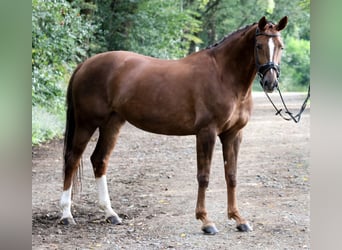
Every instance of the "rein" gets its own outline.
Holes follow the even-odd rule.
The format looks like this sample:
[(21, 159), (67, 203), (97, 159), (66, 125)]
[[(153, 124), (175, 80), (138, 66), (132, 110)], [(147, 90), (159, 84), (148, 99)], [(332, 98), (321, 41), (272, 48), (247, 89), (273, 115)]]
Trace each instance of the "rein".
[[(280, 115), (284, 120), (289, 121), (293, 120), (297, 124), (300, 120), (301, 116), (305, 109), (308, 101), (310, 97), (310, 86), (309, 84), (307, 96), (304, 101), (298, 113), (295, 115), (291, 112), (289, 110), (286, 105), (283, 97), (279, 88), (278, 84), (276, 84), (276, 88), (279, 94), (282, 103), (284, 108), (285, 114), (282, 113), (283, 109), (282, 108), (278, 109), (268, 94), (265, 90), (264, 91), (268, 99), (269, 100), (276, 111), (275, 115)], [(262, 83), (262, 79), (264, 75), (268, 70), (273, 69), (275, 70), (277, 75), (277, 79), (279, 78), (280, 74), (280, 66), (272, 62), (269, 62), (265, 64), (261, 65), (259, 63), (258, 54), (256, 51), (256, 62), (257, 72), (260, 78), (260, 83), (263, 89), (265, 88), (264, 87)], [(269, 34), (262, 32), (261, 33), (257, 27), (255, 37), (262, 35), (272, 37), (281, 36), (278, 34)]]
[(279, 86), (276, 86), (277, 89), (282, 102), (283, 106), (285, 110), (285, 116), (282, 112), (283, 110), (282, 108), (278, 109), (266, 91), (264, 91), (268, 99), (271, 103), (276, 111), (275, 115), (280, 115), (284, 120), (289, 121), (293, 120), (296, 124), (297, 123), (300, 121), (301, 116), (305, 109), (308, 101), (310, 97), (310, 86), (309, 84), (307, 96), (304, 101), (298, 113), (295, 115), (294, 116), (292, 112), (290, 112), (286, 105), (283, 97), (279, 88)]

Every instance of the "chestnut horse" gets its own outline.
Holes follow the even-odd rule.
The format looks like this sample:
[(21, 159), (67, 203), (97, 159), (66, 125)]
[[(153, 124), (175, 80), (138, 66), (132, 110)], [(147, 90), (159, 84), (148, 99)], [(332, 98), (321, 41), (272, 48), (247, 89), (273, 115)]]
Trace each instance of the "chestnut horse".
[(196, 135), (198, 195), (195, 213), (196, 218), (202, 221), (203, 233), (214, 234), (218, 232), (216, 226), (208, 216), (205, 203), (205, 193), (209, 183), (210, 167), (216, 136), (220, 138), (222, 145), (228, 203), (228, 218), (236, 220), (238, 231), (248, 231), (253, 229), (239, 213), (236, 194), (237, 157), (242, 136), (242, 129), (248, 121), (252, 110), (252, 84), (257, 72), (261, 77), (261, 83), (265, 91), (271, 92), (278, 84), (280, 58), (283, 45), (279, 33), (288, 24), (286, 15), (277, 24), (267, 21), (264, 16), (258, 22), (247, 26), (232, 33), (214, 45), (179, 60), (162, 60), (125, 51), (115, 51), (98, 54), (88, 59), (78, 66), (71, 77), (67, 92), (67, 115), (64, 145), (64, 183), (61, 201), (62, 215), (60, 224), (75, 224), (71, 211), (72, 184), (78, 168), (83, 151), (95, 130), (99, 128), (99, 136), (96, 147), (91, 157), (91, 161), (98, 190), (99, 206), (105, 213), (106, 221), (115, 224), (120, 224), (121, 220), (111, 207), (106, 178), (106, 172), (111, 153), (117, 140), (120, 128), (126, 121), (143, 130), (159, 134), (184, 136), (189, 135)]

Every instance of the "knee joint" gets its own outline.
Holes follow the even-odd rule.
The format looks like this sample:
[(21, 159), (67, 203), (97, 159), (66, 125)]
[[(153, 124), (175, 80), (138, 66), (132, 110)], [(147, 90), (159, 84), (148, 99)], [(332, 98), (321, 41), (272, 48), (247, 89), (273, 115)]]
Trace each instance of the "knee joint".
[(201, 175), (198, 175), (197, 178), (199, 186), (199, 187), (203, 187), (207, 188), (209, 184), (209, 175), (205, 174)]
[(229, 174), (228, 177), (228, 184), (229, 186), (234, 188), (234, 186), (235, 188), (237, 184), (236, 175), (234, 174)]

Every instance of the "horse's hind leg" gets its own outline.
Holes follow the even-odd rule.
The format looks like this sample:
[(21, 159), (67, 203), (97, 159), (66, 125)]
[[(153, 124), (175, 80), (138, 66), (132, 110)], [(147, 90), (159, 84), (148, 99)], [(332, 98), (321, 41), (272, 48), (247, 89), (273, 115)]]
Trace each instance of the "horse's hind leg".
[(60, 201), (60, 205), (62, 209), (62, 216), (60, 220), (60, 223), (65, 225), (70, 224), (75, 224), (71, 211), (72, 182), (74, 176), (80, 164), (80, 160), (83, 152), (92, 135), (96, 128), (85, 128), (75, 127), (75, 133), (73, 139), (72, 147), (70, 151), (66, 153), (65, 158), (64, 181), (63, 191), (62, 196)]
[(121, 127), (125, 121), (120, 117), (117, 114), (113, 113), (110, 117), (99, 129), (100, 135), (95, 149), (91, 157), (91, 161), (93, 166), (94, 173), (98, 190), (99, 205), (102, 210), (104, 210), (105, 214), (106, 221), (115, 224), (121, 224), (121, 220), (117, 214), (112, 209), (109, 195), (107, 185), (106, 172), (110, 156), (113, 149), (116, 143), (118, 137), (119, 131)]

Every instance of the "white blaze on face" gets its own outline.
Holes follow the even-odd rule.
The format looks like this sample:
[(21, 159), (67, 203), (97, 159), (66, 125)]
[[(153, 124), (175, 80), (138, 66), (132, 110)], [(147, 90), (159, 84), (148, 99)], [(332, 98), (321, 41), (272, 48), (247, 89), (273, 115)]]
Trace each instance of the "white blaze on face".
[(268, 44), (269, 50), (269, 54), (270, 56), (269, 61), (272, 62), (273, 62), (274, 52), (275, 47), (274, 42), (272, 37), (270, 38), (269, 39)]

